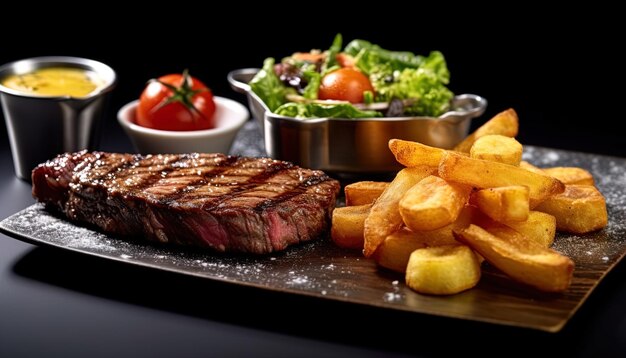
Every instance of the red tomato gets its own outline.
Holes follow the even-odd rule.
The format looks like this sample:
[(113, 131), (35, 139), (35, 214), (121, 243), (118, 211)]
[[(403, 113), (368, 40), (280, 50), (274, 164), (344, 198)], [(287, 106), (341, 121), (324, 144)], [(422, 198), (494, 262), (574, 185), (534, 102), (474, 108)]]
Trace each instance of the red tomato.
[(363, 92), (368, 91), (375, 92), (368, 78), (363, 73), (351, 68), (342, 68), (325, 75), (322, 79), (318, 95), (319, 99), (341, 100), (348, 101), (352, 103), (363, 103)]
[(181, 74), (171, 74), (163, 76), (156, 80), (151, 80), (142, 93), (139, 102), (136, 121), (138, 125), (159, 130), (182, 131), (209, 129), (215, 126), (213, 117), (215, 110), (215, 105), (212, 93), (201, 81), (188, 75), (187, 70)]

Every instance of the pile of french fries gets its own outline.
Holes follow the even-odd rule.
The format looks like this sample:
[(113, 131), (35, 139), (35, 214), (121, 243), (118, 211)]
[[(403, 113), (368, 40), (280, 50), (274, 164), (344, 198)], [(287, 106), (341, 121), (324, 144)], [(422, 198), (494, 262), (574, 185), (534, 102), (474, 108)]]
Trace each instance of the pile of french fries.
[(518, 132), (518, 117), (514, 110), (510, 109), (496, 115), (452, 150), (446, 150), (408, 141), (393, 139), (388, 144), (398, 162), (405, 166), (391, 182), (358, 182), (345, 187), (346, 207), (334, 209), (330, 237), (341, 247), (362, 249), (365, 256), (373, 259), (382, 267), (404, 273), (407, 285), (419, 293), (442, 295), (454, 294), (474, 287), (480, 281), (482, 261), (486, 260), (514, 280), (543, 291), (562, 292), (569, 288), (575, 264), (570, 258), (550, 249), (557, 230), (578, 234), (588, 233), (605, 227), (608, 222), (605, 199), (595, 186), (593, 176), (583, 168), (563, 167), (540, 169), (522, 160), (522, 145), (514, 139)]

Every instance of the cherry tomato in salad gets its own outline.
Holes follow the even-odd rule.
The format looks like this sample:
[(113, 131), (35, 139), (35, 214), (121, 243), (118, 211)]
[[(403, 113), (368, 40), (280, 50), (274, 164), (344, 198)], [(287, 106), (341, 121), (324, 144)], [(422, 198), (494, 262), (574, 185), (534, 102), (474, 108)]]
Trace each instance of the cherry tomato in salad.
[(181, 74), (171, 74), (163, 76), (155, 80), (151, 80), (141, 94), (137, 111), (136, 123), (142, 126), (159, 130), (182, 131), (209, 129), (215, 127), (214, 120), (215, 105), (211, 90), (199, 80), (190, 76), (186, 70)]
[(375, 92), (367, 76), (357, 70), (350, 68), (342, 68), (329, 73), (323, 77), (318, 94), (318, 98), (324, 100), (341, 100), (348, 101), (352, 103), (363, 103), (363, 92), (368, 91)]

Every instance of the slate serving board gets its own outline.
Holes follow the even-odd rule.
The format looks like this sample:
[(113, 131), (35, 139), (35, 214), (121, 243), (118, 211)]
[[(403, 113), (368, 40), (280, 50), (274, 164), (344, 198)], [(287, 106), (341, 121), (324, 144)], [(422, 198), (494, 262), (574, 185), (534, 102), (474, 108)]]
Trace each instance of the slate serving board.
[[(553, 332), (558, 332), (583, 303), (604, 276), (623, 258), (626, 251), (626, 159), (609, 157), (527, 146), (523, 158), (539, 166), (579, 166), (592, 171), (599, 189), (606, 195), (610, 225), (604, 230), (584, 236), (558, 234), (553, 248), (571, 257), (576, 263), (572, 285), (564, 294), (543, 294), (516, 284), (494, 269), (487, 268), (478, 286), (464, 293), (446, 297), (429, 296), (416, 293), (405, 286), (403, 275), (377, 268), (374, 262), (363, 258), (359, 252), (346, 251), (335, 247), (326, 237), (313, 243), (293, 247), (285, 252), (261, 257), (232, 256), (220, 255), (205, 251), (195, 251), (124, 241), (69, 222), (48, 212), (37, 203), (1, 221), (0, 231), (15, 238), (38, 245), (45, 245), (136, 265), (264, 289), (382, 308), (449, 317), (523, 327)], [(247, 152), (241, 154), (254, 155), (252, 146), (243, 144), (241, 148)]]

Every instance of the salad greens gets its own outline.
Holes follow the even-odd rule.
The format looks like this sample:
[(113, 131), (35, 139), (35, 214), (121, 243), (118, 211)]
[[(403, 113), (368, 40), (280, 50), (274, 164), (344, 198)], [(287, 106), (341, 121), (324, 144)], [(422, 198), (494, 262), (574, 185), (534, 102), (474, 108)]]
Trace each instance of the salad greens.
[(343, 40), (341, 34), (337, 34), (331, 46), (327, 52), (326, 58), (325, 58), (324, 62), (321, 67), (321, 71), (322, 75), (324, 75), (334, 70), (339, 68), (336, 58), (337, 54), (340, 53)]
[[(438, 116), (449, 110), (450, 102), (454, 95), (446, 86), (449, 82), (450, 76), (443, 53), (434, 50), (427, 56), (416, 55), (410, 52), (390, 51), (364, 40), (354, 40), (347, 44), (342, 53), (342, 36), (338, 33), (329, 49), (322, 53), (315, 51), (302, 55), (295, 54), (282, 60), (278, 65), (273, 58), (266, 59), (262, 70), (257, 73), (250, 83), (251, 88), (268, 107), (272, 112), (282, 115), (300, 118), (317, 118), (321, 117), (340, 118), (362, 118), (383, 116), (382, 112), (361, 110), (348, 103), (342, 103), (318, 101), (318, 93), (325, 75), (344, 66), (352, 66), (368, 77), (375, 92), (365, 91), (363, 98), (363, 103), (382, 102), (400, 104), (401, 115), (430, 116)], [(396, 111), (388, 114), (398, 115)]]
[(383, 49), (377, 45), (374, 45), (367, 41), (358, 39), (352, 41), (345, 47), (344, 52), (356, 58), (357, 66), (360, 70), (367, 74), (371, 74), (377, 66), (384, 64), (389, 66), (391, 70), (401, 70), (405, 68), (418, 68), (423, 62), (424, 58), (421, 56), (416, 56), (410, 52), (404, 52), (390, 51)]
[(272, 58), (267, 58), (264, 62), (263, 68), (261, 69), (249, 83), (251, 89), (267, 106), (273, 113), (280, 105), (286, 102), (286, 94), (291, 90), (287, 87), (283, 86), (279, 77), (275, 74), (274, 69), (275, 60)]
[(315, 103), (303, 103), (289, 102), (279, 107), (274, 113), (285, 116), (297, 118), (363, 118), (382, 117), (382, 113), (375, 111), (362, 111), (350, 104), (334, 104), (326, 105)]
[(320, 73), (313, 70), (308, 70), (303, 72), (304, 77), (308, 82), (307, 86), (304, 89), (302, 94), (304, 98), (314, 100), (318, 98), (318, 93), (321, 82), (322, 76)]
[[(417, 99), (414, 104), (410, 105), (404, 109), (406, 114), (438, 116), (448, 111), (450, 101), (454, 95), (445, 85), (449, 82), (449, 75), (443, 55), (439, 51), (434, 51), (416, 68), (406, 68), (399, 70), (391, 70), (387, 64), (378, 65), (370, 78), (376, 91), (376, 101), (386, 102), (396, 99)], [(359, 66), (358, 60), (355, 65)]]

